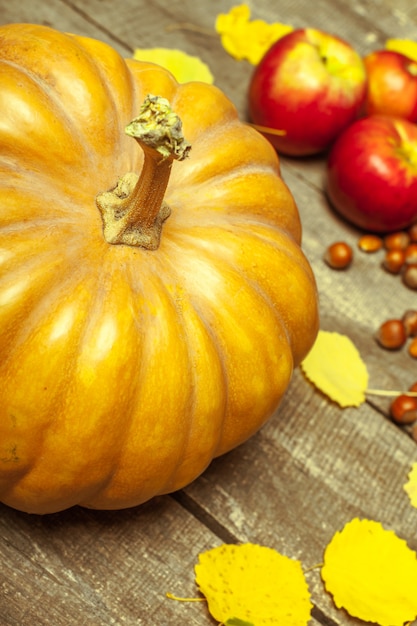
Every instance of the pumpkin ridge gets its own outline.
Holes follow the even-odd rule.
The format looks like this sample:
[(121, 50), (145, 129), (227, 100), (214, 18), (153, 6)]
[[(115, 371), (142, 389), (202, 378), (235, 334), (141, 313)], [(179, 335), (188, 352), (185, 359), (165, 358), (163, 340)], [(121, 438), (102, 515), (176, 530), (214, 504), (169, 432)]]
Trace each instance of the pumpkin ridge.
[[(138, 437), (137, 427), (140, 422), (141, 406), (144, 402), (143, 394), (138, 393), (133, 401), (134, 392), (132, 394), (132, 402), (126, 428), (123, 432), (123, 439), (119, 439), (111, 476), (104, 487), (83, 501), (83, 506), (90, 508), (119, 508), (119, 501), (122, 493), (124, 499), (128, 501), (131, 496), (125, 490), (126, 476), (130, 476), (130, 485), (134, 485), (135, 481), (132, 477), (140, 470), (140, 478), (144, 491), (149, 480), (153, 486), (153, 490), (159, 493), (165, 493), (167, 488), (163, 473), (161, 477), (153, 476), (145, 464), (141, 465), (141, 457), (147, 458), (150, 443), (147, 439), (151, 433)], [(127, 264), (127, 281), (136, 283), (136, 291), (138, 292), (138, 280), (141, 284), (141, 298), (145, 304), (149, 300), (146, 295), (149, 290), (148, 281), (158, 283), (158, 293), (164, 293), (166, 298), (171, 301), (173, 310), (177, 310), (169, 292), (161, 281), (159, 274), (155, 269), (149, 279), (145, 280), (135, 275), (135, 263)], [(152, 333), (148, 333), (142, 337), (141, 348), (141, 358), (139, 364), (139, 368), (135, 373), (135, 381), (131, 391), (145, 387), (147, 370), (143, 368), (142, 362), (156, 362), (156, 359), (151, 359), (150, 355), (152, 351), (150, 347), (154, 345)], [(166, 461), (170, 466), (169, 476), (172, 477), (184, 451), (184, 442), (188, 437), (185, 429), (180, 440), (176, 441), (176, 462), (173, 462), (172, 455)], [(141, 327), (149, 314), (144, 311), (137, 299), (132, 298), (132, 317)], [(159, 432), (163, 425), (159, 417), (156, 425)], [(187, 409), (191, 409), (189, 396), (187, 393)], [(176, 417), (179, 421), (186, 418), (179, 413)], [(191, 421), (192, 417), (187, 410), (187, 422)], [(164, 315), (165, 308), (161, 308), (161, 312), (158, 316)], [(160, 394), (163, 398), (164, 392), (162, 388)], [(164, 379), (164, 371), (159, 376)], [(181, 328), (179, 320), (177, 326)], [(184, 382), (184, 387), (189, 385)]]
[[(176, 179), (175, 174), (171, 177), (172, 183), (168, 188), (167, 200), (174, 211), (166, 231), (167, 233), (173, 224), (179, 224), (181, 228), (189, 228), (190, 217), (197, 224), (207, 224), (207, 217), (215, 216), (215, 223), (223, 222), (232, 225), (234, 219), (254, 221), (275, 228), (286, 230), (291, 237), (300, 245), (301, 241), (301, 224), (296, 206), (285, 183), (276, 174), (260, 169), (244, 176), (239, 171), (230, 176), (219, 178), (215, 182), (211, 179), (195, 184), (187, 180), (181, 187), (181, 182)], [(262, 185), (262, 196), (258, 193), (252, 195), (251, 184), (258, 190), (258, 185)], [(246, 179), (248, 181), (244, 194), (239, 190)], [(193, 199), (198, 190), (199, 202), (196, 208)], [(277, 196), (282, 199), (281, 203), (277, 200)], [(177, 210), (178, 205), (182, 210)], [(282, 205), (286, 207), (284, 211)]]
[[(251, 267), (246, 266), (244, 249), (249, 244), (252, 251), (252, 258), (259, 258), (259, 268), (272, 253), (275, 258), (284, 259), (293, 269), (293, 275), (296, 269), (301, 284), (297, 289), (299, 305), (300, 309), (307, 308), (311, 305), (309, 291), (303, 287), (303, 279), (305, 275), (311, 280), (313, 276), (306, 257), (289, 232), (284, 229), (276, 228), (272, 231), (265, 222), (252, 220), (247, 223), (235, 220), (233, 224), (233, 232), (221, 225), (196, 227), (177, 233), (177, 244), (179, 240), (183, 242), (183, 248), (189, 250), (192, 246), (196, 252), (195, 256), (200, 258), (202, 250), (208, 258), (216, 260), (220, 253), (224, 263), (230, 263), (235, 271), (240, 271), (248, 283), (265, 299), (266, 305), (273, 308), (277, 316), (277, 320), (284, 330), (295, 356), (295, 365), (299, 362), (299, 355), (312, 346), (299, 343), (299, 336), (304, 334), (302, 329), (305, 324), (311, 324), (311, 320), (303, 320), (302, 325), (299, 320), (294, 323), (286, 305), (286, 299), (282, 297), (288, 288), (293, 282), (293, 277), (289, 273), (284, 282), (280, 282), (281, 287), (278, 293), (273, 285), (274, 277), (266, 272), (262, 275)], [(218, 229), (219, 233), (217, 237), (213, 234), (211, 239), (217, 243), (209, 248), (200, 246), (204, 243), (203, 230), (207, 233), (207, 228)], [(234, 250), (238, 248), (240, 240), (245, 242), (239, 257), (230, 262)], [(260, 249), (255, 257), (253, 252), (256, 248)], [(318, 318), (314, 321), (318, 327)]]
[[(20, 74), (20, 77), (26, 77), (32, 85), (36, 85), (40, 92), (42, 92), (48, 101), (53, 101), (54, 104), (54, 108), (59, 110), (61, 115), (60, 124), (69, 127), (70, 136), (77, 135), (79, 144), (83, 144), (83, 136), (80, 132), (78, 127), (67, 111), (64, 103), (61, 98), (46, 80), (46, 79), (40, 76), (36, 71), (26, 66), (22, 66), (12, 60), (5, 58), (1, 58), (1, 47), (0, 49), (0, 67), (3, 65), (8, 66)], [(87, 151), (84, 149), (84, 158), (87, 158)], [(0, 75), (5, 73), (0, 71)], [(18, 82), (19, 78), (14, 79)]]
[[(118, 462), (119, 443), (127, 436), (128, 429), (122, 427), (122, 416), (126, 425), (131, 416), (122, 412), (118, 414), (117, 438), (113, 428), (107, 429), (114, 445), (112, 449), (113, 455), (107, 455), (107, 473), (103, 473), (100, 462), (91, 449), (89, 455), (82, 455), (83, 442), (77, 439), (75, 421), (71, 423), (65, 417), (66, 413), (70, 414), (74, 411), (71, 406), (78, 397), (77, 391), (72, 382), (77, 375), (77, 386), (83, 373), (80, 369), (80, 354), (84, 345), (95, 332), (97, 323), (102, 321), (101, 312), (102, 304), (110, 290), (108, 277), (112, 275), (113, 259), (110, 259), (104, 278), (96, 280), (89, 278), (90, 290), (81, 277), (76, 285), (71, 285), (72, 279), (68, 280), (70, 287), (61, 286), (61, 291), (65, 291), (65, 297), (59, 297), (60, 286), (56, 291), (57, 295), (54, 301), (62, 305), (58, 311), (65, 310), (65, 304), (74, 305), (74, 294), (78, 289), (82, 295), (93, 294), (88, 304), (83, 326), (78, 319), (76, 327), (77, 341), (72, 337), (67, 342), (64, 333), (59, 333), (65, 342), (60, 360), (61, 367), (55, 366), (51, 386), (45, 379), (45, 389), (50, 389), (50, 402), (61, 408), (48, 429), (44, 427), (45, 436), (42, 443), (42, 453), (50, 462), (49, 473), (53, 478), (54, 485), (57, 495), (56, 507), (63, 496), (69, 502), (68, 495), (62, 496), (69, 488), (73, 493), (82, 475), (83, 485), (76, 498), (70, 505), (96, 498), (112, 481)], [(94, 441), (94, 448), (98, 447), (97, 438), (104, 439), (103, 423), (113, 411), (113, 406), (123, 404), (115, 392), (111, 403), (102, 408), (103, 414), (93, 420), (86, 414), (91, 432), (90, 441)], [(42, 465), (34, 461), (31, 466), (31, 477), (24, 477), (4, 499), (13, 506), (21, 488), (30, 493), (32, 480), (36, 483), (36, 475), (42, 475)], [(56, 438), (65, 438), (68, 457), (66, 459), (61, 445), (61, 460), (54, 459), (50, 452), (55, 446)], [(66, 372), (59, 385), (53, 385), (59, 371)], [(41, 511), (43, 494), (37, 494), (36, 508)], [(82, 305), (80, 300), (80, 304), (75, 306), (75, 310), (86, 310), (86, 303)], [(55, 496), (51, 487), (48, 498), (52, 502)], [(33, 510), (34, 504), (26, 503), (27, 510)], [(45, 310), (52, 310), (51, 319), (55, 308), (53, 304)], [(31, 328), (40, 326), (32, 321)], [(94, 289), (101, 282), (102, 288)], [(132, 396), (135, 391), (134, 385), (131, 390)], [(101, 476), (97, 480), (98, 470)], [(55, 460), (59, 466), (54, 467)]]
[[(117, 129), (114, 135), (119, 138), (119, 145), (114, 148), (121, 151), (125, 149), (125, 144), (130, 146), (131, 142), (126, 141), (125, 130), (125, 126), (127, 122), (134, 118), (138, 111), (143, 97), (138, 96), (137, 89), (137, 84), (134, 80), (127, 61), (118, 52), (114, 50), (107, 44), (99, 40), (76, 35), (71, 35), (75, 43), (90, 60), (99, 79), (99, 83), (105, 88), (106, 93), (114, 111), (114, 119), (117, 125)], [(121, 96), (120, 81), (116, 86), (115, 76), (119, 76), (123, 68), (123, 80), (124, 86), (123, 93), (125, 102), (121, 103)], [(117, 67), (109, 67), (109, 58), (110, 54)], [(121, 113), (121, 109), (125, 110), (127, 118), (125, 121)], [(99, 51), (105, 55), (105, 63), (103, 63), (103, 58), (99, 55)], [(109, 81), (109, 74), (111, 68), (111, 76)]]
[[(18, 295), (22, 304), (20, 306), (25, 307), (24, 302), (31, 298), (31, 291), (36, 288), (36, 296), (33, 300), (30, 307), (25, 316), (25, 324), (18, 328), (11, 349), (14, 350), (20, 345), (25, 342), (32, 332), (31, 330), (36, 324), (36, 319), (39, 324), (44, 317), (44, 313), (50, 311), (54, 303), (63, 298), (62, 295), (68, 293), (68, 284), (73, 285), (73, 277), (71, 277), (62, 286), (62, 279), (58, 274), (69, 267), (65, 260), (57, 260), (57, 256), (51, 251), (46, 251), (43, 255), (39, 255), (30, 263), (21, 264), (15, 273), (20, 274), (24, 273), (25, 276), (32, 276), (32, 283), (36, 283), (35, 288), (28, 282), (26, 283), (27, 289)], [(55, 289), (52, 287), (50, 275), (45, 278), (41, 291), (41, 286), (36, 279), (38, 274), (45, 273), (46, 264), (49, 258), (52, 262), (52, 266), (50, 270), (55, 276)], [(2, 289), (0, 280), (0, 303), (2, 300)], [(81, 276), (79, 280), (83, 280), (85, 276)], [(76, 261), (72, 264), (76, 267)]]
[[(177, 83), (177, 88), (171, 99), (172, 106), (184, 123), (184, 134), (193, 146), (202, 139), (206, 145), (206, 137), (211, 141), (216, 130), (221, 132), (231, 124), (239, 121), (238, 111), (233, 102), (216, 86), (201, 82)], [(188, 113), (192, 109), (193, 114)]]
[[(259, 343), (263, 343), (265, 352), (270, 352), (267, 360), (275, 358), (273, 350), (267, 351), (265, 347), (268, 341), (275, 346), (280, 336), (280, 342), (287, 346), (278, 359), (284, 358), (285, 362), (291, 361), (287, 331), (279, 312), (268, 306), (273, 304), (268, 294), (255, 286), (255, 281), (250, 277), (242, 276), (242, 270), (237, 263), (230, 263), (230, 254), (222, 255), (221, 250), (227, 250), (226, 241), (213, 248), (202, 247), (184, 237), (186, 244), (181, 247), (195, 260), (191, 265), (185, 257), (180, 266), (176, 265), (177, 271), (180, 272), (181, 282), (186, 285), (189, 300), (206, 327), (210, 328), (215, 344), (221, 347), (220, 354), (224, 355), (227, 350), (227, 342), (239, 345), (239, 341), (231, 339), (234, 330), (240, 328), (241, 339), (245, 337), (252, 342), (254, 333), (251, 325), (244, 321), (238, 312), (238, 305), (227, 307), (227, 314), (222, 311), (226, 309), (224, 295), (210, 295), (210, 286), (204, 284), (204, 272), (199, 276), (200, 269), (196, 261), (197, 257), (207, 267), (209, 274), (215, 266), (216, 272), (221, 278), (226, 274), (234, 277), (235, 282), (239, 277), (240, 289), (243, 293), (243, 283), (245, 287), (246, 298), (250, 297), (259, 309), (265, 309), (270, 316), (269, 321), (269, 329), (274, 328), (273, 337), (264, 333), (263, 338)], [(235, 440), (232, 445), (229, 436), (226, 432), (215, 453), (216, 457), (238, 444)], [(236, 411), (232, 407), (236, 399), (231, 398), (231, 402), (226, 407), (224, 419), (224, 430), (230, 429), (230, 416)], [(269, 411), (269, 415), (275, 410), (284, 390), (275, 389), (275, 395)], [(271, 368), (268, 382), (270, 395), (272, 388), (276, 387), (275, 382), (278, 378)], [(250, 373), (246, 382), (246, 395), (250, 397), (251, 377), (255, 375), (255, 371), (249, 367)], [(222, 356), (222, 365), (225, 372), (233, 370), (228, 359)], [(254, 412), (256, 404), (261, 404), (255, 390), (250, 404)], [(225, 286), (223, 291), (228, 293), (227, 300), (234, 302), (236, 295), (232, 295), (230, 289)], [(249, 417), (251, 411), (247, 411), (246, 423), (241, 430), (251, 429)], [(236, 317), (235, 328), (226, 331), (233, 315)], [(224, 315), (225, 325), (219, 335), (220, 320)], [(222, 304), (218, 311), (212, 302), (220, 300)], [(247, 358), (249, 364), (251, 359), (243, 351), (241, 359)], [(193, 248), (198, 250), (197, 254), (192, 253)], [(232, 386), (229, 378), (227, 388)], [(175, 258), (175, 254), (170, 254), (170, 258)], [(268, 367), (265, 360), (263, 367)], [(205, 286), (196, 288), (197, 284)], [(238, 441), (243, 442), (244, 438), (241, 434), (242, 439)], [(260, 427), (258, 423), (256, 430)], [(277, 371), (281, 368), (277, 366)]]

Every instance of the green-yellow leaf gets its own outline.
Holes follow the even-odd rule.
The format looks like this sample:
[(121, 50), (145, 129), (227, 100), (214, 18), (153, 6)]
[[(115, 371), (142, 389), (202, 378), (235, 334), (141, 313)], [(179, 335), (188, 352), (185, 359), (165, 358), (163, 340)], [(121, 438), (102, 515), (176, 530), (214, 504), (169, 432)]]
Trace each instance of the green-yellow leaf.
[(352, 406), (358, 406), (365, 401), (365, 391), (367, 390), (369, 377), (366, 365), (363, 361), (358, 350), (348, 337), (339, 333), (320, 330), (314, 345), (310, 352), (301, 364), (301, 369), (309, 380), (322, 392), (343, 407)]
[(382, 626), (403, 626), (405, 622), (413, 621), (417, 615), (417, 555), (393, 531), (385, 530), (380, 523), (370, 520), (360, 520), (356, 518), (346, 524), (342, 531), (336, 533), (326, 548), (321, 574), (327, 591), (332, 594), (335, 604), (339, 608), (343, 608), (353, 616), (365, 621), (374, 622)]
[(137, 48), (134, 52), (133, 58), (141, 61), (153, 63), (161, 66), (170, 71), (179, 83), (195, 81), (204, 82), (212, 84), (214, 79), (209, 67), (198, 57), (189, 55), (180, 50), (163, 48), (141, 49)]
[(312, 606), (309, 593), (300, 562), (289, 558), (268, 547), (248, 543), (239, 545), (224, 544), (199, 555), (199, 562), (195, 567), (196, 581), (201, 591), (207, 599), (210, 613), (219, 622), (233, 626), (253, 625), (260, 626), (307, 626), (310, 616)]

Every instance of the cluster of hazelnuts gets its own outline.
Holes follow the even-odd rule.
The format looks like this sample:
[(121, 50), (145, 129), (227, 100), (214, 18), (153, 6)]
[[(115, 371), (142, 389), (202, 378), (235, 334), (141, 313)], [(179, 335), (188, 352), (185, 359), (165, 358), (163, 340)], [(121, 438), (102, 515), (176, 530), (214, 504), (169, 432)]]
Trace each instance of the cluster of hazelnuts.
[[(388, 273), (400, 275), (404, 284), (411, 289), (417, 289), (417, 223), (406, 230), (391, 233), (383, 237), (375, 234), (366, 234), (360, 237), (358, 241), (358, 248), (362, 251), (368, 253), (373, 253), (383, 249), (385, 253), (382, 266)], [(324, 259), (329, 266), (334, 269), (345, 269), (349, 267), (353, 260), (353, 250), (351, 246), (345, 242), (339, 241), (330, 245), (326, 250), (324, 255)]]
[[(413, 358), (417, 358), (417, 310), (409, 310), (404, 313), (401, 319), (394, 319), (388, 320), (381, 325), (376, 334), (376, 339), (381, 346), (388, 349), (398, 349), (402, 347), (410, 337), (408, 348), (408, 352)], [(411, 437), (417, 442), (417, 381), (409, 389), (410, 395), (404, 394), (398, 395), (391, 404), (390, 409), (390, 414), (393, 421), (402, 426), (410, 430)]]
[[(358, 247), (362, 252), (371, 253), (384, 249), (384, 255), (382, 263), (383, 269), (392, 274), (398, 274), (406, 287), (417, 291), (417, 223), (407, 230), (395, 232), (382, 237), (372, 234), (365, 234), (358, 240)], [(408, 341), (408, 352), (412, 357), (417, 359), (417, 310), (411, 309), (404, 312), (401, 318), (385, 320), (375, 334), (375, 338), (379, 345), (385, 349), (394, 350), (401, 349)], [(394, 422), (406, 428), (417, 443), (417, 381), (409, 388), (408, 392), (396, 396), (390, 406), (390, 416)], [(353, 260), (353, 248), (345, 242), (339, 241), (330, 245), (326, 250), (324, 256), (325, 262), (333, 269), (341, 270), (349, 267)]]
[[(391, 233), (383, 237), (372, 234), (365, 234), (358, 241), (358, 247), (362, 252), (371, 253), (383, 249), (385, 254), (382, 263), (383, 269), (392, 274), (400, 275), (405, 286), (417, 291), (417, 222), (407, 230)], [(391, 319), (384, 322), (376, 332), (375, 337), (381, 347), (392, 350), (402, 348), (410, 338), (408, 345), (408, 352), (413, 358), (417, 358), (417, 311), (407, 311), (398, 319)], [(331, 268), (339, 270), (348, 268), (353, 260), (353, 248), (345, 242), (339, 241), (332, 244), (325, 250), (324, 259)]]

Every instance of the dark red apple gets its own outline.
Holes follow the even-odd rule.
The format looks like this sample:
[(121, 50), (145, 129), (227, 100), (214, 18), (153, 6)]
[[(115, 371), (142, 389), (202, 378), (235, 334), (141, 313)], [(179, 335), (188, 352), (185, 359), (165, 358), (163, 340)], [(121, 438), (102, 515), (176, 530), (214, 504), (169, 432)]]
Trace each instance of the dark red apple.
[(356, 119), (363, 105), (366, 93), (366, 73), (363, 61), (351, 45), (340, 38), (312, 28), (296, 29), (278, 40), (268, 51), (255, 69), (249, 85), (249, 112), (251, 120), (256, 126), (274, 129), (283, 134), (264, 133), (280, 153), (296, 156), (312, 155), (326, 150), (340, 133), (345, 128)]
[(367, 231), (387, 232), (406, 228), (417, 220), (417, 125), (400, 118), (385, 116), (369, 116), (353, 123), (338, 137), (328, 156), (325, 188), (331, 204), (346, 220)]
[(417, 122), (417, 63), (403, 54), (395, 51), (385, 50), (377, 50), (364, 58), (368, 79), (368, 89), (365, 107), (366, 113), (370, 115), (375, 114), (391, 115), (405, 118), (412, 122)]

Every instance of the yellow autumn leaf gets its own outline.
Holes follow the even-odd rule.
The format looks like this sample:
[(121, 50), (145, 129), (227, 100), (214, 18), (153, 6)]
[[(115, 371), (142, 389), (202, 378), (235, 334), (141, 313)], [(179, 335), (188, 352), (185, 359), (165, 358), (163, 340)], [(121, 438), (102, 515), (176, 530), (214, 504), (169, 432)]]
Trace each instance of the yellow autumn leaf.
[(353, 616), (365, 621), (375, 622), (381, 626), (402, 626), (406, 622), (415, 620), (417, 613), (417, 555), (393, 531), (387, 530), (378, 522), (356, 518), (345, 525), (342, 531), (336, 533), (326, 548), (321, 575), (327, 591), (332, 594), (335, 604), (339, 608), (343, 608)]
[(417, 463), (414, 463), (410, 472), (408, 476), (408, 482), (403, 486), (408, 495), (410, 499), (412, 506), (417, 507)]
[(179, 83), (183, 83), (193, 81), (205, 82), (211, 84), (215, 81), (209, 67), (198, 57), (189, 55), (182, 51), (177, 49), (157, 48), (145, 49), (135, 48), (133, 58), (137, 60), (158, 64), (171, 72)]
[(310, 352), (301, 364), (301, 368), (305, 375), (317, 388), (343, 407), (352, 406), (358, 406), (365, 401), (365, 391), (367, 390), (369, 377), (367, 368), (354, 344), (347, 336), (334, 332), (320, 330), (314, 345)]
[(309, 621), (312, 607), (308, 587), (299, 561), (294, 560), (282, 555), (271, 548), (248, 543), (238, 545), (224, 544), (199, 555), (199, 561), (195, 568), (196, 582), (207, 600), (210, 613), (218, 621), (225, 624), (246, 624), (255, 626), (301, 626)]
[(260, 19), (254, 20), (250, 20), (251, 14), (249, 5), (243, 4), (234, 7), (226, 14), (219, 14), (216, 19), (215, 26), (215, 30), (220, 36), (223, 47), (231, 56), (238, 60), (248, 60), (252, 65), (257, 65), (268, 49), (280, 38), (293, 30), (292, 26), (279, 23), (274, 23), (270, 24)]
[(412, 40), (404, 39), (387, 39), (385, 46), (387, 50), (389, 50), (401, 53), (413, 60), (417, 62), (417, 42)]

